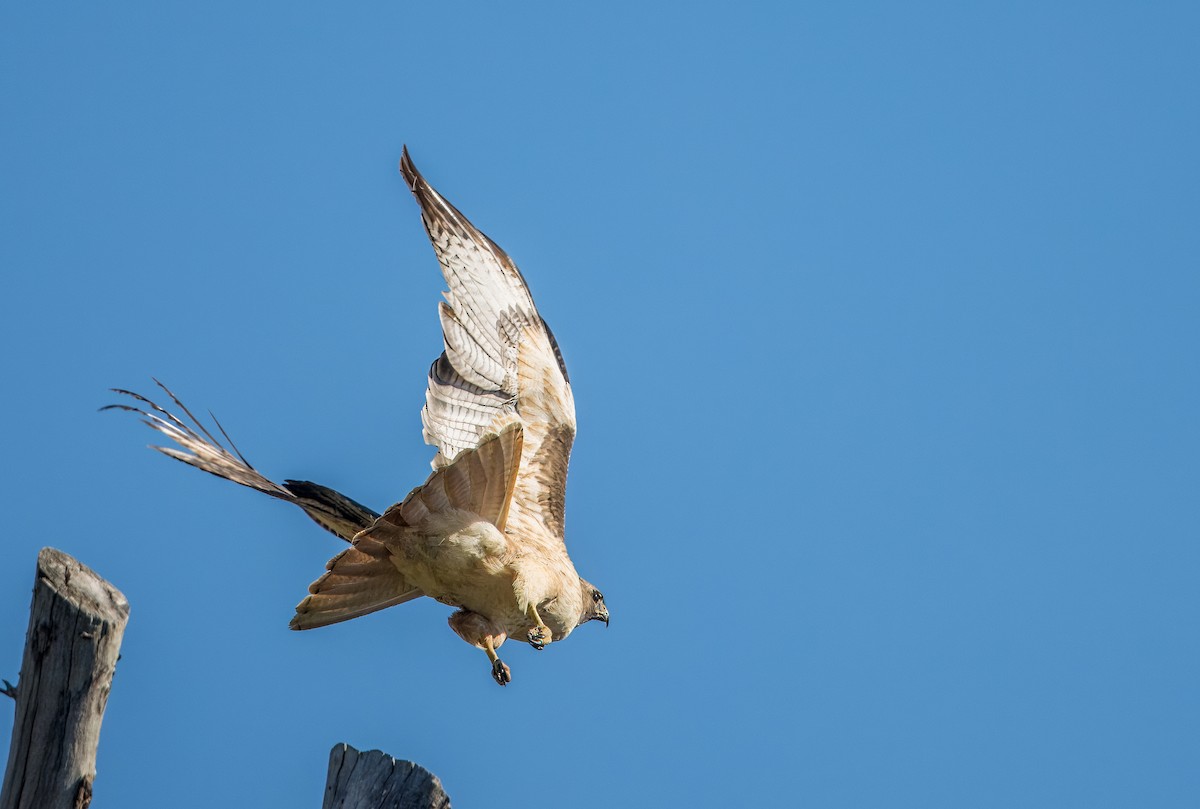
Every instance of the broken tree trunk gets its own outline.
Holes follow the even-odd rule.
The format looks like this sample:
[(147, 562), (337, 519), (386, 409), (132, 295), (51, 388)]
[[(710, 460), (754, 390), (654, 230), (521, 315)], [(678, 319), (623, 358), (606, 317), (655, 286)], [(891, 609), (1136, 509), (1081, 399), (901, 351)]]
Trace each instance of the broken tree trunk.
[(11, 746), (0, 799), (0, 809), (86, 809), (91, 799), (99, 732), (130, 607), (124, 596), (96, 573), (61, 551), (45, 547), (40, 553), (21, 672), (16, 691), (16, 706)]
[(337, 744), (331, 751), (323, 809), (450, 809), (450, 802), (437, 777), (424, 768), (409, 761), (398, 760), (377, 750), (361, 752), (346, 744)]

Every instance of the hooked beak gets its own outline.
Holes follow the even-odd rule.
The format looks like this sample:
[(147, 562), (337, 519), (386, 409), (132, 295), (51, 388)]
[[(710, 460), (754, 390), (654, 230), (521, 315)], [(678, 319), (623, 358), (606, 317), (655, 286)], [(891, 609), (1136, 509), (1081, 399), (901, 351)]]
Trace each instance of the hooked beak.
[(607, 628), (609, 625), (610, 617), (607, 608), (602, 614), (598, 616), (600, 620), (602, 620)]

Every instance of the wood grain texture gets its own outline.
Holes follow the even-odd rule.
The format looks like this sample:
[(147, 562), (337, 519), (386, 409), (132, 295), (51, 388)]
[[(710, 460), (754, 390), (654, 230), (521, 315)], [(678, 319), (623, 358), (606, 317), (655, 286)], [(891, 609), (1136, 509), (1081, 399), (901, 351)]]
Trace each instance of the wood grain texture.
[(39, 554), (23, 662), (17, 690), (12, 742), (0, 798), (0, 809), (86, 809), (91, 801), (100, 728), (130, 608), (124, 596), (96, 573), (61, 551), (45, 547)]
[(378, 750), (361, 752), (346, 744), (337, 744), (331, 751), (323, 809), (450, 809), (450, 802), (437, 777), (424, 768), (411, 762), (396, 759)]

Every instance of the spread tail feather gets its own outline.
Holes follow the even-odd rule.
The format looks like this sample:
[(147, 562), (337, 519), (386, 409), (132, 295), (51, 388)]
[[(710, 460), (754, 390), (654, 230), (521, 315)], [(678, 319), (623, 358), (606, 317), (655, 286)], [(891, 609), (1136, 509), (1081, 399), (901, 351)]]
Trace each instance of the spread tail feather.
[(228, 450), (165, 385), (156, 379), (156, 383), (194, 426), (141, 394), (122, 389), (112, 389), (116, 393), (130, 397), (146, 407), (123, 404), (108, 405), (100, 410), (114, 409), (140, 414), (143, 422), (174, 441), (181, 449), (151, 445), (152, 449), (214, 475), (298, 506), (315, 522), (346, 541), (372, 524), (379, 515), (361, 504), (329, 488), (308, 482), (287, 480), (280, 486), (260, 473), (246, 460), (217, 420), (212, 417), (217, 429), (229, 444)]

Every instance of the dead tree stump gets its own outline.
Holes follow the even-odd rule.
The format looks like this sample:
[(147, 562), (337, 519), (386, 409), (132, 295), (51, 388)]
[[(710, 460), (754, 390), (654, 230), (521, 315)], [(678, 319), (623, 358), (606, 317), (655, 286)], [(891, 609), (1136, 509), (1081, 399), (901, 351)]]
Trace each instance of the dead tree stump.
[(450, 802), (437, 777), (424, 768), (409, 761), (398, 760), (377, 750), (361, 752), (346, 744), (338, 744), (331, 750), (323, 809), (450, 809)]
[(0, 798), (0, 809), (85, 809), (90, 804), (99, 734), (130, 606), (123, 595), (96, 573), (61, 551), (44, 547), (39, 556), (23, 661), (15, 696), (16, 704), (10, 752)]

